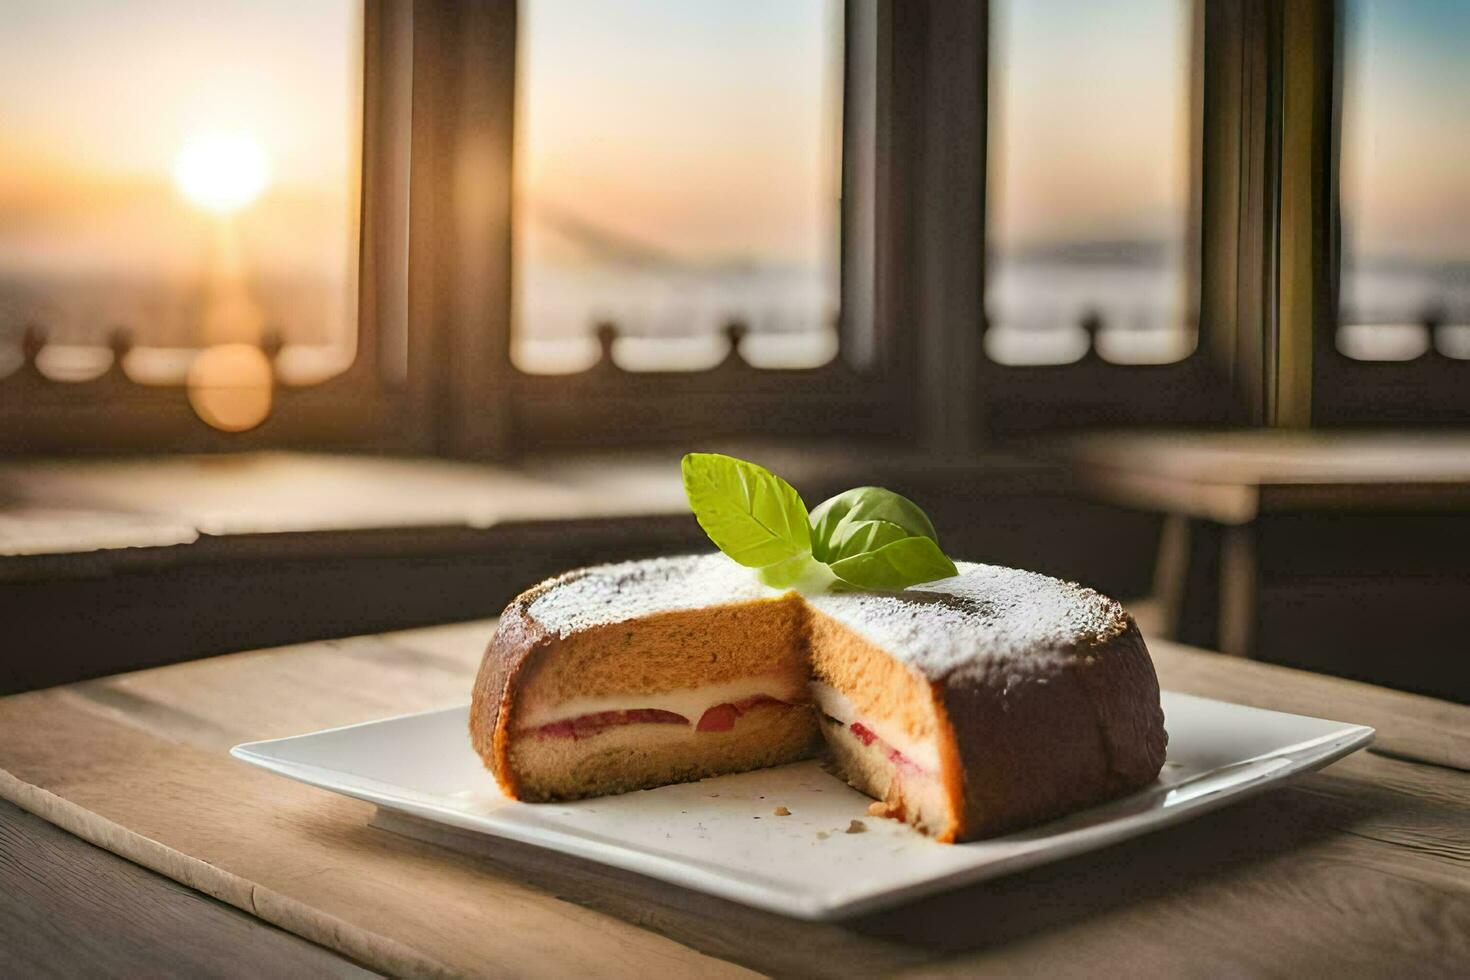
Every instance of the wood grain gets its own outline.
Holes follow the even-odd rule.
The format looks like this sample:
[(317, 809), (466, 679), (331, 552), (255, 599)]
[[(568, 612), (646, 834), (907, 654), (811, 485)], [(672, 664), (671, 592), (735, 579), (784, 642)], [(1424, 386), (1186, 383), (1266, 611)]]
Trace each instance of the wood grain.
[(1470, 706), (1338, 678), (1196, 650), (1152, 638), (1149, 643), (1162, 683), (1169, 689), (1272, 709), (1351, 721), (1378, 729), (1374, 749), (1414, 760), (1470, 772)]
[(15, 977), (110, 976), (195, 977), (297, 976), (364, 977), (375, 975), (324, 949), (82, 841), (51, 824), (8, 803), (0, 802), (0, 975)]
[[(233, 741), (337, 724), (461, 699), (469, 678), (437, 679), (415, 662), (381, 664), (382, 643), (374, 643), (359, 656), (344, 655), (337, 644), (224, 659), (230, 669), (217, 683), (195, 662), (181, 683), (161, 669), (122, 679), (133, 704), (63, 688), (0, 701), (0, 727), (8, 733), (0, 762), (13, 776), (0, 775), (0, 794), (106, 847), (390, 974), (455, 975), (489, 972), (542, 975), (553, 962), (562, 970), (602, 976), (739, 973), (653, 934), (563, 902), (522, 882), (484, 876), (472, 863), (440, 861), (433, 848), (378, 834), (367, 827), (372, 807), (279, 779), (229, 758), (223, 749)], [(147, 695), (150, 678), (167, 680), (158, 699)], [(586, 938), (567, 948), (564, 929), (585, 931)], [(256, 728), (249, 699), (259, 699), (265, 715)], [(408, 682), (420, 672), (429, 679), (420, 686)], [(237, 719), (242, 726), (232, 731), (223, 719)], [(353, 691), (375, 693), (358, 699), (343, 694)], [(135, 792), (140, 782), (154, 788), (147, 794)]]
[(903, 909), (840, 924), (802, 923), (534, 848), (496, 841), (465, 855), (373, 828), (372, 807), (274, 777), (227, 758), (228, 745), (462, 701), (493, 623), (480, 622), (228, 656), (0, 699), (0, 793), (99, 844), (383, 971), (402, 974), (715, 975), (744, 972), (833, 976), (901, 971), (1070, 975), (1115, 972), (1275, 974), (1453, 974), (1470, 957), (1470, 776), (1454, 767), (1470, 760), (1470, 708), (1153, 642), (1160, 678), (1172, 689), (1375, 725), (1385, 748), (1442, 762), (1431, 766), (1361, 752), (1286, 788), (1168, 830), (1059, 864), (937, 896)]

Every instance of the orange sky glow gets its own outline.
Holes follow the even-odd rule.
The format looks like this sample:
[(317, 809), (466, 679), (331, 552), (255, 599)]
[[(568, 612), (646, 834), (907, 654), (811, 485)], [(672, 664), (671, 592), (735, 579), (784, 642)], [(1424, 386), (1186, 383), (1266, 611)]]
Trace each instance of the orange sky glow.
[(266, 265), (331, 270), (344, 262), (342, 234), (350, 220), (357, 169), (361, 74), (361, 4), (347, 0), (260, 0), (250, 3), (199, 3), (176, 0), (121, 4), (79, 0), (55, 0), (10, 8), (0, 40), (0, 264), (7, 268), (155, 273), (195, 262), (206, 227), (174, 181), (179, 153), (203, 136), (221, 131), (240, 134), (265, 149), (271, 177), (257, 212), (244, 219), (246, 234), (270, 245), (258, 256)]
[[(0, 40), (0, 269), (185, 265), (199, 252), (199, 217), (171, 181), (177, 155), (197, 135), (221, 128), (248, 135), (268, 153), (271, 178), (258, 205), (241, 214), (242, 236), (262, 244), (258, 261), (281, 267), (340, 267), (355, 201), (361, 72), (361, 4), (354, 0), (108, 3), (97, 0), (12, 4)], [(697, 261), (826, 262), (831, 256), (840, 169), (839, 6), (834, 0), (759, 0), (724, 4), (542, 0), (523, 4), (517, 174), (523, 220), (542, 204)], [(1191, 5), (1183, 0), (1131, 0), (1120, 4), (993, 2), (991, 233), (1000, 244), (1174, 235), (1186, 204)], [(1366, 240), (1439, 254), (1470, 252), (1463, 160), (1470, 154), (1470, 126), (1452, 125), (1458, 107), (1445, 99), (1468, 77), (1445, 42), (1455, 31), (1399, 31), (1392, 12), (1425, 10), (1464, 20), (1451, 3), (1360, 2), (1352, 5), (1372, 33), (1352, 36), (1344, 150), (1344, 195)]]

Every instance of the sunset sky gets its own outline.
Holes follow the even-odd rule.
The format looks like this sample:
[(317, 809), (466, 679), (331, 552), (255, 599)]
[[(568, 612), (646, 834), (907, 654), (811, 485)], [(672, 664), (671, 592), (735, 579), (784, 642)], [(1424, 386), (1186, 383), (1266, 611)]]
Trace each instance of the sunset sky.
[[(829, 254), (838, 178), (836, 0), (760, 0), (710, 4), (664, 0), (534, 0), (523, 5), (518, 172), (521, 198), (697, 260), (813, 261)], [(172, 162), (190, 138), (217, 130), (249, 134), (270, 156), (272, 180), (264, 199), (339, 218), (356, 166), (361, 10), (352, 0), (253, 0), (249, 2), (49, 0), (8, 5), (0, 43), (0, 262), (12, 269), (32, 261), (145, 263), (189, 244), (148, 216), (185, 207), (171, 183)], [(1175, 235), (1186, 191), (1186, 67), (1190, 5), (1184, 0), (1133, 0), (1109, 4), (996, 0), (994, 42), (992, 233), (1003, 243)], [(1364, 243), (1425, 255), (1470, 254), (1470, 57), (1470, 5), (1456, 0), (1349, 0), (1344, 150), (1344, 210)], [(303, 263), (311, 256), (287, 233), (278, 246)]]
[(1350, 0), (1346, 5), (1343, 126), (1341, 153), (1341, 191), (1344, 228), (1350, 245), (1364, 252), (1416, 258), (1470, 260), (1470, 4), (1460, 0)]
[(992, 235), (999, 246), (1112, 239), (1176, 238), (1182, 231), (1188, 188), (1188, 85), (1191, 50), (1191, 4), (1185, 0), (1121, 0), (1105, 4), (1086, 0), (996, 0), (992, 2), (990, 219)]
[(535, 0), (522, 6), (518, 74), (518, 194), (534, 219), (537, 202), (700, 261), (757, 258), (767, 261), (822, 263), (833, 249), (840, 176), (840, 4), (833, 0), (744, 0), (738, 3), (670, 2), (666, 0)]
[(316, 267), (342, 262), (340, 240), (357, 160), (360, 110), (361, 4), (350, 0), (252, 0), (248, 2), (47, 0), (6, 5), (4, 30), (0, 30), (0, 266), (137, 270), (177, 265), (197, 249), (187, 209), (173, 185), (174, 160), (189, 141), (217, 132), (247, 136), (269, 155), (272, 178), (260, 210), (276, 212), (257, 232), (273, 242), (265, 257)]
[(195, 133), (217, 127), (246, 130), (268, 148), (283, 183), (328, 186), (340, 181), (346, 171), (346, 136), (357, 128), (350, 114), (356, 103), (360, 52), (360, 4), (346, 0), (251, 0), (247, 2), (46, 0), (6, 5), (5, 28), (0, 34), (0, 143), (6, 170), (44, 165), (88, 174), (149, 177), (166, 174), (179, 147)]

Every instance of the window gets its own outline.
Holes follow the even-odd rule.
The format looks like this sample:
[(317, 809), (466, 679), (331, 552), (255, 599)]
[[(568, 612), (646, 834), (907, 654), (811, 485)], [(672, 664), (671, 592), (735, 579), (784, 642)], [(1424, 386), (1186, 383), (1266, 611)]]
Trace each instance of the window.
[[(1465, 36), (1458, 5), (1358, 0), (1293, 6), (1176, 0), (1017, 0), (935, 5), (843, 0), (491, 0), (485, 3), (234, 3), (200, 12), (175, 0), (133, 5), (68, 0), (26, 7), (0, 42), (0, 419), (27, 421), (40, 403), (60, 407), (49, 445), (68, 445), (84, 397), (141, 414), (93, 413), (101, 446), (115, 429), (144, 446), (166, 417), (174, 446), (181, 381), (221, 347), (248, 349), (203, 391), (223, 398), (192, 410), (221, 429), (260, 429), (210, 447), (304, 441), (497, 455), (525, 448), (767, 435), (918, 439), (959, 450), (981, 440), (1080, 426), (1263, 420), (1280, 391), (1343, 391), (1355, 407), (1322, 418), (1363, 421), (1371, 399), (1343, 370), (1384, 368), (1394, 334), (1410, 337), (1440, 372), (1470, 361), (1463, 127), (1459, 68), (1442, 38)], [(1304, 48), (1288, 37), (1303, 8), (1313, 12), (1311, 127), (1296, 126), (1289, 94)], [(1332, 29), (1341, 26), (1341, 128), (1331, 118)], [(1313, 288), (1283, 297), (1282, 278), (1309, 255)], [(1328, 225), (1341, 177), (1341, 290)], [(1282, 334), (1335, 348), (1278, 358)], [(224, 402), (264, 387), (269, 399), (240, 418)], [(1406, 407), (1422, 393), (1414, 378), (1394, 376)], [(1407, 62), (1439, 74), (1423, 87)], [(1415, 30), (1391, 27), (1411, 8)]]
[(1449, 358), (1470, 359), (1470, 148), (1470, 6), (1451, 0), (1347, 0), (1343, 7), (1340, 164), (1341, 270), (1337, 348), (1350, 358), (1367, 361), (1406, 361), (1434, 351)]
[(810, 368), (832, 360), (837, 343), (843, 6), (836, 0), (771, 0), (701, 3), (642, 0), (609, 4), (586, 0), (526, 0), (519, 5), (516, 110), (515, 312), (512, 353), (517, 368), (534, 374), (584, 371), (600, 360), (599, 325), (617, 329), (612, 358), (623, 370), (701, 370), (717, 366), (728, 354), (726, 328), (735, 323), (747, 329), (739, 354), (755, 367)]
[[(622, 442), (698, 442), (738, 436), (897, 438), (913, 433), (915, 386), (911, 364), (901, 363), (892, 325), (874, 314), (877, 169), (875, 107), (880, 97), (878, 3), (826, 0), (576, 3), (565, 0), (524, 0), (492, 6), (486, 15), (516, 21), (514, 97), (514, 206), (506, 271), (512, 282), (511, 323), (464, 327), (484, 354), (469, 360), (491, 368), (461, 384), (458, 399), (473, 409), (467, 441), (480, 446), (586, 447)], [(465, 123), (460, 138), (482, 147), (511, 139), (495, 113)]]
[[(1312, 257), (1313, 292), (1322, 298), (1283, 321), (1283, 337), (1300, 337), (1311, 315), (1310, 373), (1301, 372), (1311, 396), (1310, 417), (1314, 425), (1444, 424), (1470, 421), (1470, 180), (1462, 163), (1470, 147), (1470, 104), (1465, 95), (1470, 78), (1462, 52), (1470, 41), (1470, 12), (1463, 4), (1430, 0), (1345, 0), (1332, 6), (1302, 8), (1319, 12), (1310, 42), (1288, 48), (1288, 67), (1299, 63), (1301, 77), (1316, 76), (1321, 106), (1313, 112), (1313, 141), (1299, 140), (1300, 152), (1311, 151), (1310, 171), (1328, 178), (1310, 192), (1323, 204), (1290, 210), (1299, 217), (1282, 229), (1283, 240), (1326, 243)], [(1284, 159), (1283, 167), (1302, 174), (1304, 160)], [(1297, 200), (1307, 202), (1307, 187), (1298, 186)]]
[[(77, 145), (2, 178), (0, 247), (0, 430), (6, 443), (26, 448), (327, 444), (499, 454), (530, 444), (601, 444), (636, 433), (654, 439), (790, 430), (894, 433), (907, 426), (896, 375), (871, 384), (835, 360), (839, 335), (864, 332), (841, 320), (844, 187), (845, 5), (838, 0), (605, 4), (501, 0), (484, 4), (242, 3), (212, 8), (74, 1), (29, 10), (7, 27), (6, 43), (26, 56), (0, 67), (0, 114), (7, 134), (50, 127)], [(70, 168), (98, 172), (115, 186), (116, 207), (37, 192), (36, 183), (70, 181)], [(37, 78), (58, 78), (67, 98), (107, 105), (107, 112), (50, 113)], [(61, 267), (80, 254), (95, 287), (55, 290)], [(120, 61), (146, 83), (116, 88)], [(32, 226), (6, 235), (21, 207)], [(118, 132), (143, 134), (118, 153)], [(207, 434), (198, 419), (234, 436)]]
[[(341, 373), (353, 362), (357, 346), (358, 174), (362, 110), (363, 11), (360, 0), (253, 0), (203, 4), (173, 0), (123, 4), (89, 0), (63, 0), (9, 7), (0, 49), (0, 375), (19, 367), (22, 338), (28, 329), (45, 336), (34, 367), (52, 382), (83, 382), (107, 372), (122, 335), (131, 346), (119, 367), (134, 384), (176, 386), (193, 370), (195, 410), (219, 428), (247, 428), (264, 418), (272, 376), (287, 385), (314, 385)], [(264, 371), (264, 395), (253, 399), (220, 393), (238, 379)]]
[(989, 6), (988, 60), (985, 72), (985, 223), (983, 344), (973, 392), (981, 425), (990, 440), (1026, 437), (1029, 433), (1101, 426), (1220, 423), (1231, 416), (1230, 388), (1217, 348), (1242, 316), (1221, 304), (1204, 309), (1205, 285), (1216, 282), (1215, 294), (1244, 287), (1234, 267), (1249, 228), (1241, 195), (1205, 194), (1205, 152), (1209, 150), (1215, 188), (1240, 188), (1239, 172), (1261, 147), (1244, 140), (1245, 106), (1261, 99), (1264, 91), (1240, 85), (1265, 38), (1239, 7), (1182, 0), (1136, 0), (1104, 5), (1068, 0), (993, 0)]
[(1157, 364), (1181, 360), (1193, 350), (1197, 333), (1197, 120), (1199, 111), (1195, 64), (1199, 43), (1196, 5), (1185, 0), (1134, 0), (1106, 5), (1077, 0), (992, 0), (988, 126), (987, 357), (1006, 366), (1078, 362), (1094, 343), (1101, 359), (1121, 364)]

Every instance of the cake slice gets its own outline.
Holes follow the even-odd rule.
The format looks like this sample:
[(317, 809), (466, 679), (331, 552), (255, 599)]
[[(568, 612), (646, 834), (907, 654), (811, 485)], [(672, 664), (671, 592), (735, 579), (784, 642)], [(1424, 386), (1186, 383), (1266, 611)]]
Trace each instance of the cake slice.
[(1155, 780), (1163, 764), (1167, 742), (1154, 667), (1136, 625), (1115, 601), (1080, 586), (1022, 570), (962, 563), (959, 576), (893, 593), (851, 592), (808, 597), (812, 689), (823, 714), (823, 731), (838, 768), (851, 785), (878, 800), (872, 812), (904, 820), (945, 841), (993, 837), (1128, 793)]
[(1153, 780), (1162, 766), (1166, 741), (1154, 669), (1137, 628), (1116, 602), (1082, 587), (1020, 570), (965, 564), (954, 578), (894, 592), (837, 592), (808, 596), (771, 590), (720, 554), (607, 565), (570, 573), (522, 594), (507, 609), (481, 666), (470, 715), (473, 744), (509, 796), (531, 801), (581, 798), (752, 769), (810, 757), (824, 740), (835, 768), (849, 783), (876, 799), (875, 812), (902, 819), (943, 841), (965, 840), (1006, 832), (1126, 793)]
[(476, 685), (471, 725), (475, 746), (508, 794), (530, 802), (604, 795), (780, 764), (809, 757), (821, 739), (808, 692), (799, 597), (763, 588), (749, 572), (725, 560), (642, 562), (577, 571), (545, 583), (517, 598), (503, 615)]

